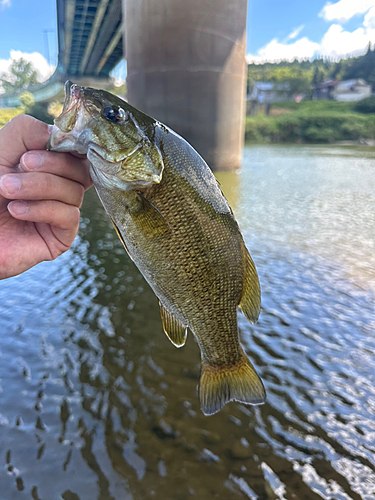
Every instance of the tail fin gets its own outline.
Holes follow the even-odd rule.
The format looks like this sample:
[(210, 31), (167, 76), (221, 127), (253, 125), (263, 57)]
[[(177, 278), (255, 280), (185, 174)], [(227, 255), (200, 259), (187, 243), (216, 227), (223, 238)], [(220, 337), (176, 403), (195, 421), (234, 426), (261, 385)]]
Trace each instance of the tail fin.
[(266, 398), (265, 390), (261, 380), (244, 352), (243, 357), (238, 363), (230, 367), (218, 368), (207, 363), (202, 362), (202, 366), (201, 377), (199, 387), (199, 399), (202, 412), (206, 415), (211, 415), (216, 413), (221, 410), (224, 405), (232, 400), (247, 404), (258, 405), (264, 403)]

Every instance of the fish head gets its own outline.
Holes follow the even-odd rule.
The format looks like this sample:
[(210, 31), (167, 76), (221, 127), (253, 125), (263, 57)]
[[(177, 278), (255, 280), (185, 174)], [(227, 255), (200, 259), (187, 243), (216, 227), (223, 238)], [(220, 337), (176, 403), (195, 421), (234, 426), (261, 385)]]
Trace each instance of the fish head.
[(155, 183), (160, 183), (164, 166), (162, 155), (158, 147), (152, 139), (153, 128), (156, 121), (131, 106), (127, 102), (108, 92), (87, 87), (82, 87), (69, 81), (65, 85), (65, 100), (62, 113), (54, 120), (54, 124), (47, 148), (57, 152), (76, 152), (82, 154), (86, 154), (92, 166), (93, 180), (99, 182), (123, 189), (139, 189)]

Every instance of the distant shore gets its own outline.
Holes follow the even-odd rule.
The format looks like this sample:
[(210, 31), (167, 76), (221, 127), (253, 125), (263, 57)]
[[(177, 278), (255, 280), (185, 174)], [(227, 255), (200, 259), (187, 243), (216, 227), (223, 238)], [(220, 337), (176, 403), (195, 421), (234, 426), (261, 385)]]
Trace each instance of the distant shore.
[(321, 100), (317, 101), (303, 101), (299, 103), (290, 102), (273, 104), (268, 116), (263, 113), (259, 113), (254, 116), (247, 116), (245, 124), (245, 142), (250, 143), (281, 143), (285, 142), (296, 143), (340, 143), (344, 145), (356, 145), (360, 144), (373, 146), (375, 142), (375, 113), (360, 113), (355, 111), (355, 103), (347, 103), (332, 101)]

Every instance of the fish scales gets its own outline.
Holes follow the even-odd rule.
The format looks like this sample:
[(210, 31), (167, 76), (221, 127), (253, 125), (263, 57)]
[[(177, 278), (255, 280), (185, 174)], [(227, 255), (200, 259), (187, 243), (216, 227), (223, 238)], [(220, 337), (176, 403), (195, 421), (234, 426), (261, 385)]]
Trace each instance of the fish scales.
[[(263, 385), (238, 341), (237, 309), (240, 305), (248, 319), (255, 322), (259, 313), (260, 291), (255, 267), (247, 250), (233, 214), (209, 168), (195, 150), (183, 139), (168, 128), (108, 93), (68, 84), (66, 101), (62, 115), (56, 120), (50, 143), (52, 150), (86, 152), (91, 163), (91, 173), (96, 190), (126, 249), (159, 299), (164, 330), (174, 344), (180, 347), (185, 343), (186, 327), (192, 331), (200, 346), (202, 367), (199, 394), (202, 411), (206, 414), (213, 414), (231, 399), (251, 404), (261, 404), (265, 398)], [(120, 115), (128, 114), (125, 122), (116, 127), (111, 126), (114, 109)], [(76, 114), (76, 125), (69, 130), (64, 129), (64, 120), (68, 120), (68, 114)]]

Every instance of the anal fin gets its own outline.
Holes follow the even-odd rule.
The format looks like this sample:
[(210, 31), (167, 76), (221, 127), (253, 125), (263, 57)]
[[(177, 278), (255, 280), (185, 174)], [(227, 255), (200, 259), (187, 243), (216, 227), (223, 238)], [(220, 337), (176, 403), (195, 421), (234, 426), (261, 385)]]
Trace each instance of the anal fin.
[(177, 348), (181, 347), (185, 344), (186, 340), (187, 332), (187, 327), (180, 322), (176, 317), (166, 310), (164, 306), (160, 302), (160, 312), (164, 331), (169, 339)]
[(248, 251), (245, 246), (244, 251), (244, 265), (243, 288), (241, 299), (239, 306), (246, 317), (251, 323), (256, 323), (260, 313), (261, 296), (260, 289), (260, 285), (255, 265)]

